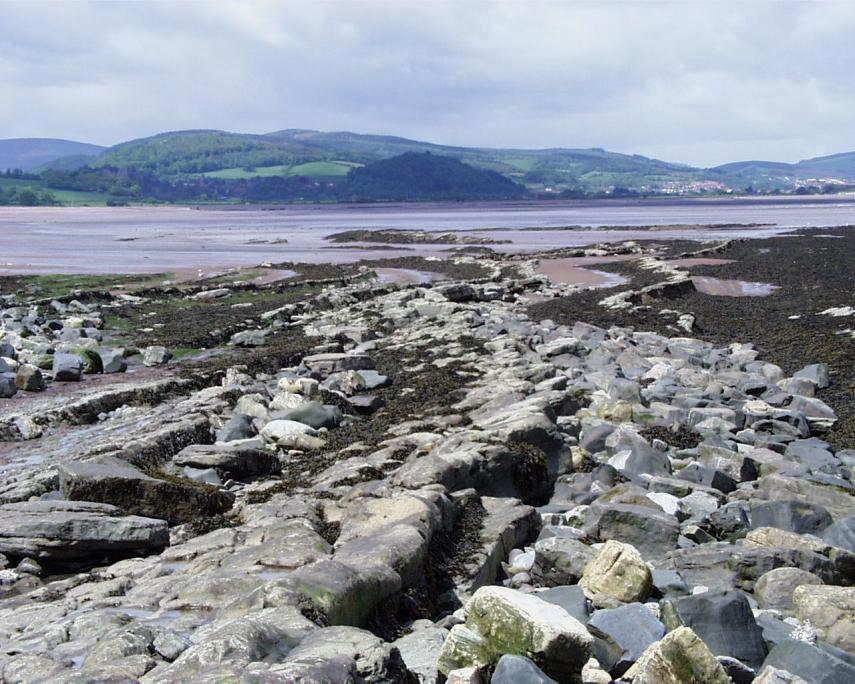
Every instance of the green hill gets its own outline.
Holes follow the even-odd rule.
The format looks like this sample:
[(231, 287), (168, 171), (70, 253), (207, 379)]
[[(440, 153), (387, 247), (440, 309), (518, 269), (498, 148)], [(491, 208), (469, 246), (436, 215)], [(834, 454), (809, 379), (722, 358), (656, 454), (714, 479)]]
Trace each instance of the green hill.
[(855, 151), (807, 159), (793, 164), (764, 161), (755, 161), (735, 162), (716, 167), (719, 171), (755, 182), (760, 186), (764, 183), (779, 184), (786, 179), (796, 179), (805, 180), (814, 179), (828, 181), (836, 180), (846, 182), (855, 182)]
[(456, 159), (427, 152), (419, 153), (407, 152), (389, 159), (380, 160), (349, 172), (345, 191), (350, 195), (361, 200), (427, 200), (486, 199), (511, 199), (525, 196), (526, 189), (496, 172), (473, 167)]

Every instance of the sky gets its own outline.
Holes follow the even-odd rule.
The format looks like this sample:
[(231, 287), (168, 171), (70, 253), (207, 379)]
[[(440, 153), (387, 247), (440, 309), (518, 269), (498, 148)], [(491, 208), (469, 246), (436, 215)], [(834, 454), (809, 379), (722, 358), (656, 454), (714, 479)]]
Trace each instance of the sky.
[(58, 2), (0, 0), (0, 138), (57, 137), (108, 145), (169, 130), (212, 128), (257, 134), (293, 127), (396, 135), (452, 145), (503, 147), (597, 147), (701, 166), (746, 159), (789, 161), (855, 149), (855, 2), (555, 2), (405, 1), (287, 2), (283, 0)]

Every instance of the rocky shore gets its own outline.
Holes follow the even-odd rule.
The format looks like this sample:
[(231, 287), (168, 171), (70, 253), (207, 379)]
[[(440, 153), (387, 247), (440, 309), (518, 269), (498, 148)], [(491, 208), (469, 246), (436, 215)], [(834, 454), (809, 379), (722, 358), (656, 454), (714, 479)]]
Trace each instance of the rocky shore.
[[(572, 254), (502, 257), (484, 250), (419, 264), (447, 275), (438, 282), (416, 285), (379, 284), (365, 265), (324, 277), (258, 286), (221, 282), (120, 292), (79, 291), (54, 299), (4, 290), (0, 312), (0, 577), (0, 680), (7, 682), (221, 682), (688, 683), (836, 683), (855, 681), (855, 568), (854, 443), (839, 425), (849, 414), (846, 315), (821, 314), (827, 299), (844, 312), (853, 291), (808, 297), (770, 270), (764, 279), (782, 288), (767, 298), (737, 300), (697, 293), (690, 272), (669, 263), (679, 251), (732, 257), (751, 281), (751, 250), (779, 248), (774, 240), (742, 243), (630, 244), (586, 248), (578, 256), (633, 255), (638, 258), (605, 265), (630, 277), (625, 286), (585, 291), (551, 282), (537, 271), (538, 259)], [(782, 330), (741, 329), (726, 320), (752, 304), (770, 327), (797, 305), (815, 337), (811, 348), (784, 346)], [(792, 239), (834, 261), (826, 245), (845, 260), (824, 274), (830, 282), (851, 282), (851, 229), (835, 241), (808, 233)]]

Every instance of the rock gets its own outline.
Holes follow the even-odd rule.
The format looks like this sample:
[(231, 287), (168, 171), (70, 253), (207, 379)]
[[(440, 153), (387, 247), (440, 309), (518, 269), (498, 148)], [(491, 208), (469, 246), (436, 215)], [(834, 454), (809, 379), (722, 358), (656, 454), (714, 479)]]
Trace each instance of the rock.
[(501, 587), (483, 587), (476, 592), (465, 607), (466, 625), (455, 625), (443, 646), (438, 662), (440, 671), (444, 673), (461, 667), (494, 663), (504, 654), (527, 656), (540, 664), (546, 674), (560, 681), (578, 681), (582, 668), (591, 654), (592, 638), (581, 624), (560, 607), (542, 600), (533, 595)]
[(824, 582), (816, 575), (797, 568), (783, 567), (771, 570), (760, 577), (755, 585), (754, 595), (760, 607), (766, 609), (772, 609), (787, 612), (793, 612), (793, 593), (797, 587), (805, 584), (814, 585), (820, 585)]
[(809, 365), (794, 373), (793, 378), (805, 379), (815, 384), (818, 389), (823, 389), (829, 386), (829, 379), (828, 368), (825, 363)]
[(646, 649), (665, 635), (665, 627), (653, 614), (650, 610), (640, 603), (631, 603), (616, 608), (595, 611), (588, 623), (588, 631), (597, 638), (594, 644), (593, 653), (603, 668), (615, 677), (621, 676), (632, 664), (638, 660)]
[(449, 672), (446, 679), (446, 684), (485, 684), (479, 667), (472, 666), (463, 668), (456, 669)]
[(275, 420), (266, 424), (260, 434), (265, 441), (281, 447), (308, 450), (317, 449), (324, 445), (324, 440), (317, 437), (317, 431), (304, 423), (290, 420)]
[(98, 350), (102, 363), (103, 373), (107, 374), (116, 373), (123, 373), (127, 371), (128, 363), (123, 349), (115, 349), (103, 348)]
[(752, 684), (808, 684), (805, 680), (798, 676), (771, 666), (767, 666), (753, 679)]
[(70, 501), (91, 501), (113, 505), (128, 513), (166, 520), (172, 524), (195, 520), (202, 516), (221, 514), (230, 508), (234, 497), (229, 493), (212, 486), (179, 478), (167, 480), (150, 477), (126, 462), (110, 457), (102, 457), (100, 461), (81, 462), (67, 461), (58, 466), (60, 493)]
[(384, 407), (386, 403), (383, 398), (375, 395), (360, 395), (358, 396), (347, 397), (347, 401), (350, 406), (359, 413), (363, 415), (369, 415)]
[(586, 624), (590, 618), (589, 614), (588, 601), (581, 587), (575, 585), (573, 586), (559, 586), (537, 593), (536, 596), (541, 599), (560, 606), (572, 616), (580, 622)]
[(584, 568), (580, 584), (586, 595), (596, 606), (611, 607), (617, 602), (627, 603), (644, 601), (650, 596), (652, 589), (652, 573), (634, 546), (620, 542), (609, 540)]
[(770, 668), (779, 669), (800, 677), (809, 684), (841, 684), (855, 681), (855, 666), (830, 653), (815, 646), (801, 641), (787, 639), (778, 643), (770, 652), (763, 664), (763, 669)]
[(799, 620), (808, 620), (823, 640), (850, 653), (855, 655), (855, 587), (824, 586), (803, 584), (795, 588), (792, 599)]
[(816, 504), (792, 500), (790, 501), (775, 501), (761, 502), (752, 506), (750, 515), (752, 527), (773, 527), (797, 533), (817, 534), (832, 524), (832, 517), (825, 508)]
[(164, 365), (172, 358), (172, 354), (163, 346), (148, 346), (143, 351), (143, 364), (150, 367)]
[(555, 680), (549, 677), (533, 662), (527, 657), (516, 655), (503, 655), (496, 666), (489, 684), (558, 684)]
[(0, 399), (12, 398), (17, 392), (15, 378), (10, 376), (0, 375)]
[(855, 515), (840, 519), (823, 531), (821, 535), (823, 540), (832, 545), (846, 550), (855, 554)]
[(734, 657), (755, 669), (759, 668), (767, 654), (767, 649), (762, 637), (762, 631), (757, 625), (746, 597), (741, 592), (733, 591), (708, 592), (680, 599), (675, 603), (682, 623), (693, 630), (704, 642), (713, 654)]
[(285, 414), (284, 418), (288, 420), (295, 421), (306, 424), (315, 429), (326, 428), (330, 429), (336, 427), (341, 423), (342, 417), (342, 411), (336, 406), (324, 405), (318, 402), (313, 401), (309, 401), (292, 410)]
[(410, 633), (394, 641), (392, 645), (397, 648), (408, 670), (416, 675), (422, 684), (431, 684), (437, 680), (437, 659), (448, 632), (432, 625), (413, 629)]
[(331, 373), (354, 370), (374, 370), (374, 363), (368, 355), (356, 353), (323, 353), (304, 357), (302, 364), (311, 372), (325, 377)]
[(216, 289), (204, 290), (189, 296), (189, 298), (195, 300), (208, 300), (229, 297), (232, 291), (228, 288), (214, 288)]
[(280, 471), (280, 463), (274, 454), (262, 448), (261, 440), (253, 440), (249, 442), (206, 445), (191, 445), (183, 449), (172, 458), (176, 465), (203, 469), (210, 468), (225, 472), (229, 476), (237, 479), (267, 475)]
[(241, 347), (258, 347), (266, 344), (267, 338), (273, 333), (272, 329), (267, 329), (263, 330), (247, 330), (238, 332), (232, 335), (228, 344)]
[(105, 555), (157, 550), (167, 545), (169, 540), (168, 530), (166, 521), (136, 516), (122, 516), (118, 508), (109, 505), (84, 501), (31, 501), (0, 505), (0, 553), (15, 557), (26, 557), (58, 561), (101, 557)]
[(257, 433), (253, 423), (252, 417), (241, 413), (236, 413), (216, 432), (216, 441), (225, 443), (253, 438)]
[(39, 368), (29, 364), (21, 364), (18, 368), (15, 379), (15, 386), (20, 390), (31, 392), (35, 392), (44, 390), (45, 386), (44, 378)]
[(687, 627), (680, 627), (666, 635), (663, 639), (651, 645), (625, 674), (623, 678), (635, 684), (730, 684), (730, 680), (724, 669), (697, 634)]
[(316, 630), (307, 636), (288, 655), (286, 662), (310, 657), (324, 659), (343, 655), (352, 658), (356, 663), (357, 673), (366, 684), (393, 684), (410, 682), (411, 678), (398, 650), (370, 632), (353, 627), (335, 626)]
[(84, 362), (78, 355), (66, 353), (56, 353), (53, 358), (52, 374), (55, 381), (64, 382), (75, 382), (80, 380), (83, 372)]
[(551, 587), (576, 584), (582, 576), (585, 566), (595, 554), (590, 547), (577, 540), (555, 537), (550, 537), (538, 541), (535, 545), (535, 560), (531, 572), (533, 580), (540, 586)]
[(593, 538), (603, 540), (614, 540), (632, 544), (644, 558), (661, 558), (675, 548), (679, 534), (679, 525), (674, 517), (667, 514), (658, 507), (654, 508), (639, 505), (596, 501), (591, 507), (585, 530)]

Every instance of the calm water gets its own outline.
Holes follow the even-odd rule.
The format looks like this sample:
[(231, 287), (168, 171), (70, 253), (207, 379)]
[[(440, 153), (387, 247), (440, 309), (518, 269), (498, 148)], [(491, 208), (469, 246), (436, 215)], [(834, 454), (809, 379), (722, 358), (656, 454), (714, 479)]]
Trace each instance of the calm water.
[[(739, 236), (767, 237), (789, 227), (855, 224), (855, 200), (832, 200), (755, 202), (732, 200), (700, 202), (563, 202), (503, 204), (478, 203), (435, 205), (341, 206), (292, 207), (279, 210), (199, 210), (172, 207), (110, 208), (0, 208), (0, 273), (117, 273), (202, 270), (208, 272), (224, 267), (254, 265), (266, 261), (349, 262), (367, 258), (420, 254), (441, 254), (448, 246), (418, 246), (415, 252), (372, 246), (371, 250), (334, 247), (323, 237), (342, 230), (392, 228), (434, 230), (482, 230), (512, 244), (495, 246), (500, 251), (528, 251), (630, 239), (717, 238)], [(772, 226), (742, 230), (708, 229), (701, 232), (685, 228), (688, 224), (764, 223)], [(616, 226), (673, 225), (672, 229), (602, 231), (597, 227)], [(583, 230), (548, 230), (574, 224), (589, 227)]]

